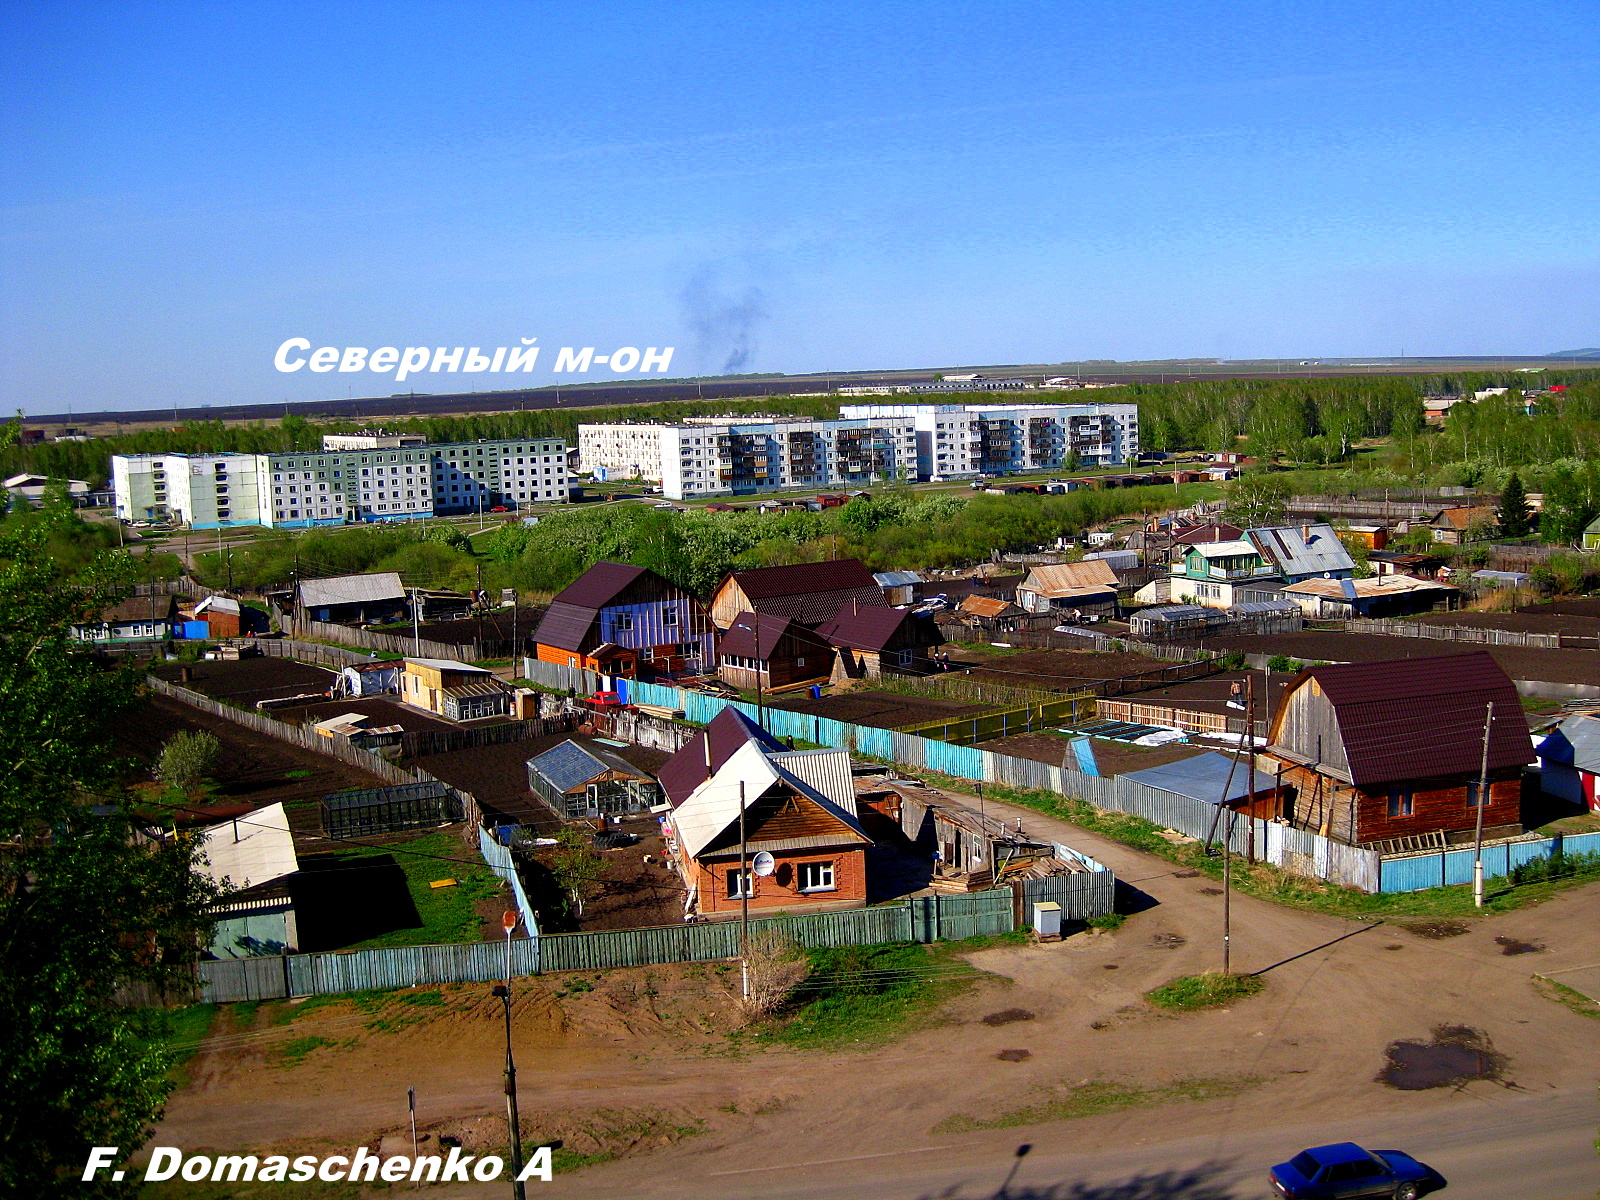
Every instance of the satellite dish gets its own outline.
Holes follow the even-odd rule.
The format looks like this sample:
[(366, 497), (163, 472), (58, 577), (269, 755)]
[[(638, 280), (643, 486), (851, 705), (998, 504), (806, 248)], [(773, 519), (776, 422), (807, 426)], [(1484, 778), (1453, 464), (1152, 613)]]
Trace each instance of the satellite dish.
[(762, 851), (753, 857), (752, 866), (755, 875), (761, 877), (767, 877), (772, 875), (776, 868), (774, 856), (769, 852)]

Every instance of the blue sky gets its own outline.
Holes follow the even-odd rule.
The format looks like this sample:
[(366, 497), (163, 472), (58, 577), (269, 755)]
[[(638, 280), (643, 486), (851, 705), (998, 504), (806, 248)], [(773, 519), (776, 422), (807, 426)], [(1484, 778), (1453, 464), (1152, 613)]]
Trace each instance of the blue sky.
[(1176, 3), (508, 4), (85, 4), (11, 0), (0, 20), (0, 405), (37, 412), (467, 389), (504, 376), (278, 373), (271, 358), (282, 339), (303, 335), (316, 346), (505, 345), (535, 336), (546, 349), (530, 381), (546, 384), (557, 346), (675, 345), (672, 374), (716, 373), (744, 354), (744, 369), (793, 371), (1109, 358), (1545, 353), (1600, 342), (1600, 9), (1587, 3)]

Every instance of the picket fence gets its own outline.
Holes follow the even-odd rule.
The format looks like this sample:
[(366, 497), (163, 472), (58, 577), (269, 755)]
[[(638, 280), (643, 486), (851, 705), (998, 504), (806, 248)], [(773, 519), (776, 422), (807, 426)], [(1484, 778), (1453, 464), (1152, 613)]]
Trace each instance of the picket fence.
[[(1425, 639), (1477, 644), (1554, 649), (1562, 648), (1563, 635), (1556, 633), (1537, 633), (1457, 625), (1438, 625), (1387, 620), (1347, 619), (1340, 623), (1345, 632)], [(1581, 640), (1587, 645), (1593, 638), (1575, 639), (1568, 637), (1568, 641)]]
[(512, 638), (499, 638), (459, 643), (445, 643), (403, 634), (378, 632), (330, 623), (284, 618), (285, 627), (295, 634), (375, 651), (411, 656), (439, 658), (472, 662), (480, 659), (511, 656), (516, 648)]
[[(287, 999), (306, 996), (449, 983), (498, 980), (504, 977), (507, 951), (504, 941), (478, 942), (202, 961), (197, 964), (197, 999), (210, 1003)], [(514, 939), (510, 942), (513, 974), (528, 974), (537, 971), (539, 938)]]

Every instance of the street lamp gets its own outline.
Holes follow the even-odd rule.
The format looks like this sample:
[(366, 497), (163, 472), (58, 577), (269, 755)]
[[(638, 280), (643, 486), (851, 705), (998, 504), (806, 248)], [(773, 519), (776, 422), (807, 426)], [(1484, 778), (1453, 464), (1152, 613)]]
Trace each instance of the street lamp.
[(519, 920), (517, 912), (508, 910), (503, 913), (502, 922), (506, 937), (506, 959), (505, 984), (494, 986), (492, 994), (503, 1001), (506, 1051), (504, 1078), (504, 1090), (506, 1095), (512, 1166), (514, 1200), (526, 1200), (525, 1186), (520, 1177), (522, 1173), (522, 1149), (516, 1089), (516, 1072), (512, 1050), (511, 994), (512, 965), (511, 935)]

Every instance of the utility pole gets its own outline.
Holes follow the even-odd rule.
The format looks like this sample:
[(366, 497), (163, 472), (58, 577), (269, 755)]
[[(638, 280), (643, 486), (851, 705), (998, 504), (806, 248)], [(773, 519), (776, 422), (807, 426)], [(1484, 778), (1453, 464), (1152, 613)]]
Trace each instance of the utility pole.
[(494, 988), (492, 994), (503, 1000), (506, 1049), (504, 1085), (507, 1102), (508, 1123), (511, 1145), (512, 1186), (514, 1200), (526, 1200), (525, 1184), (518, 1178), (522, 1173), (522, 1150), (516, 1088), (516, 1074), (512, 1046), (511, 1001), (511, 934), (518, 920), (518, 912), (508, 910), (503, 915), (502, 922), (506, 937), (506, 966), (505, 983)]
[[(752, 880), (747, 868), (746, 815), (745, 781), (741, 779), (739, 785), (740, 894), (741, 898), (741, 922), (740, 945), (742, 998), (748, 1001), (750, 994), (749, 985), (747, 952), (749, 916), (749, 893)], [(709, 732), (707, 739), (709, 746)]]
[(419, 589), (416, 585), (412, 587), (412, 605), (414, 636), (413, 656), (420, 658), (420, 616)]
[(1488, 802), (1489, 787), (1488, 770), (1489, 743), (1495, 703), (1491, 702), (1487, 706), (1486, 718), (1482, 742), (1481, 765), (1476, 801), (1475, 841), (1473, 879), (1473, 897), (1475, 907), (1482, 908), (1484, 903), (1484, 880), (1482, 854), (1484, 812)]
[[(1236, 813), (1225, 793), (1224, 802), (1229, 810), (1223, 835), (1223, 911), (1222, 974), (1228, 977), (1231, 973), (1231, 836), (1235, 826)], [(1248, 756), (1245, 765), (1247, 773), (1250, 806), (1253, 811), (1254, 797), (1254, 706), (1253, 677), (1247, 677), (1247, 728)]]

